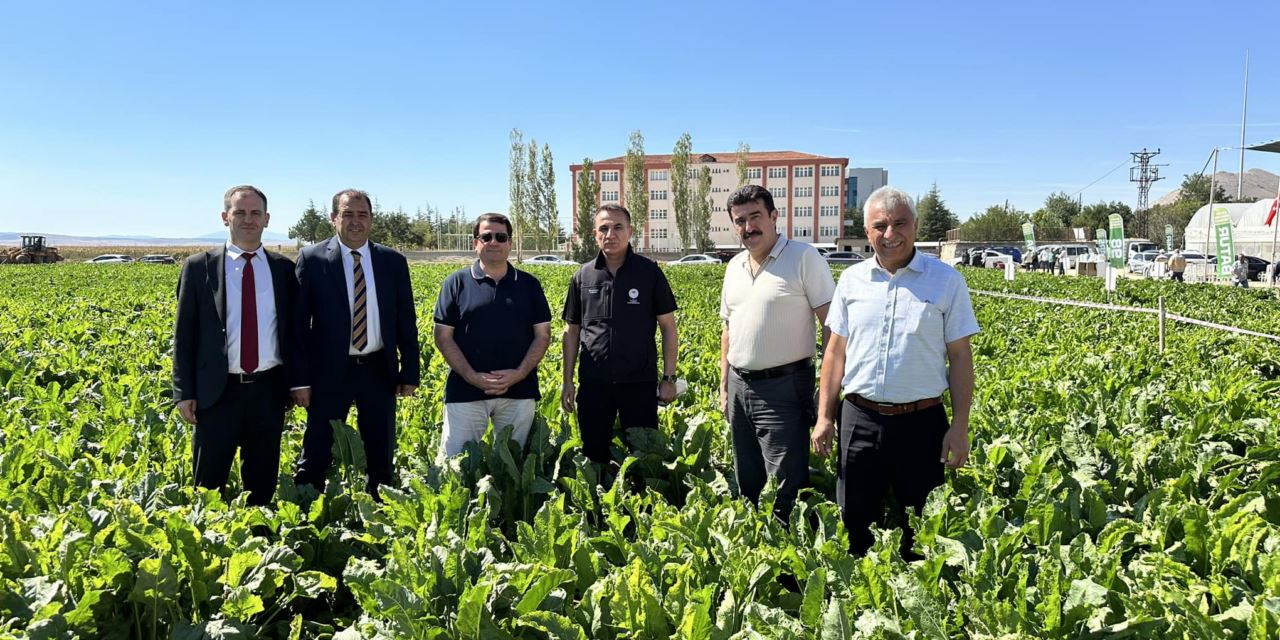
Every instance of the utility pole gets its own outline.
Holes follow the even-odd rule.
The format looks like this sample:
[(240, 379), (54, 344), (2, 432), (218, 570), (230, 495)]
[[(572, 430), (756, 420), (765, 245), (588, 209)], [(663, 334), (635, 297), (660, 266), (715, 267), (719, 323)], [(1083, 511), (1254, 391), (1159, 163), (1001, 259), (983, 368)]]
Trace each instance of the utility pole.
[(1239, 163), (1239, 169), (1237, 183), (1237, 202), (1243, 200), (1243, 185), (1245, 142), (1247, 115), (1249, 50), (1246, 49), (1245, 63), (1244, 68), (1244, 93), (1242, 111), (1242, 119), (1240, 140)]
[(1132, 159), (1136, 166), (1131, 167), (1130, 176), (1130, 181), (1138, 183), (1138, 198), (1135, 213), (1137, 221), (1137, 233), (1144, 238), (1148, 236), (1148, 226), (1147, 211), (1149, 207), (1149, 191), (1153, 182), (1163, 179), (1159, 174), (1159, 167), (1168, 165), (1156, 165), (1151, 163), (1151, 159), (1161, 153), (1160, 148), (1153, 152), (1144, 149), (1139, 152), (1131, 152)]

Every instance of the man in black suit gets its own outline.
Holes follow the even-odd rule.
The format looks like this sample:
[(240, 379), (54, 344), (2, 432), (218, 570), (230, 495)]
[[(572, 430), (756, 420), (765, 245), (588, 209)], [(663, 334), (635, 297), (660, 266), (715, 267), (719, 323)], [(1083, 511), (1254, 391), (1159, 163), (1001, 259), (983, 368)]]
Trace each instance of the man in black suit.
[(395, 398), (412, 396), (420, 381), (420, 350), (410, 278), (406, 258), (392, 249), (368, 240), (374, 218), (369, 194), (349, 188), (333, 196), (331, 216), (337, 235), (326, 242), (303, 248), (297, 260), (297, 275), (300, 286), (294, 329), (298, 340), (299, 366), (291, 369), (293, 400), (308, 409), (307, 427), (295, 482), (310, 485), (322, 492), (332, 460), (332, 420), (345, 420), (353, 402), (358, 410), (358, 426), (366, 453), (368, 472), (366, 490), (377, 499), (377, 486), (391, 483), (395, 440)]
[(252, 505), (269, 505), (276, 488), (284, 414), (290, 400), (285, 369), (291, 362), (290, 321), (297, 284), (292, 260), (263, 248), (260, 238), (269, 221), (266, 196), (252, 185), (239, 185), (225, 192), (221, 218), (230, 231), (228, 243), (186, 259), (177, 285), (178, 305), (175, 324), (173, 378), (174, 396), (181, 418), (194, 425), (192, 446), (195, 485), (219, 490), (225, 486), (237, 447), (240, 451), (242, 481)]

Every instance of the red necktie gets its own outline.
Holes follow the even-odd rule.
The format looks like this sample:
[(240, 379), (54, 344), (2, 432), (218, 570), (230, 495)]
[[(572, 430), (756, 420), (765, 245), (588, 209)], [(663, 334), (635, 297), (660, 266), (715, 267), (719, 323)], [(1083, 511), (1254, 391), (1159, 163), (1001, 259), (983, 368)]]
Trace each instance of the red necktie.
[(252, 260), (256, 254), (250, 252), (242, 255), (245, 262), (242, 274), (240, 357), (241, 369), (247, 374), (251, 374), (258, 368), (258, 332), (256, 306), (256, 288)]

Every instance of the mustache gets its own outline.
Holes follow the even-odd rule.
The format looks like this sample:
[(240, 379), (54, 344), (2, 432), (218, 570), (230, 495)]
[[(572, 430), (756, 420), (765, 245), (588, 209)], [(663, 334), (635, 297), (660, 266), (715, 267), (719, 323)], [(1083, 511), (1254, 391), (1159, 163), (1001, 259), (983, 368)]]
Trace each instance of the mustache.
[(752, 237), (756, 237), (762, 235), (762, 231), (757, 230), (757, 231), (742, 232), (741, 237), (744, 239)]

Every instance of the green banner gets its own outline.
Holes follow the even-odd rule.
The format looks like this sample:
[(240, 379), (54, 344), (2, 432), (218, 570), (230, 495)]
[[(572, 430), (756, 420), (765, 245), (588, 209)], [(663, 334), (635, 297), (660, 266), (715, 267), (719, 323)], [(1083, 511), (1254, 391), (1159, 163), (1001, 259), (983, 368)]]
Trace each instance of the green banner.
[(1095, 236), (1097, 244), (1097, 250), (1099, 255), (1105, 257), (1108, 255), (1107, 248), (1108, 243), (1107, 240), (1107, 232), (1103, 229), (1099, 228), (1095, 230)]
[(1169, 251), (1173, 251), (1173, 232), (1174, 234), (1173, 226), (1169, 224), (1166, 224), (1164, 229), (1165, 233), (1165, 249)]
[(1235, 257), (1232, 227), (1232, 222), (1229, 211), (1224, 207), (1217, 207), (1213, 209), (1212, 216), (1217, 250), (1217, 272), (1219, 276), (1231, 276), (1232, 268)]
[(1113, 267), (1118, 269), (1124, 266), (1126, 257), (1123, 253), (1124, 228), (1123, 219), (1120, 214), (1111, 214), (1108, 219), (1110, 231), (1109, 238), (1108, 255), (1110, 263)]
[(1022, 225), (1022, 230), (1024, 235), (1024, 239), (1029, 250), (1033, 251), (1036, 249), (1035, 232), (1034, 223), (1028, 222)]

